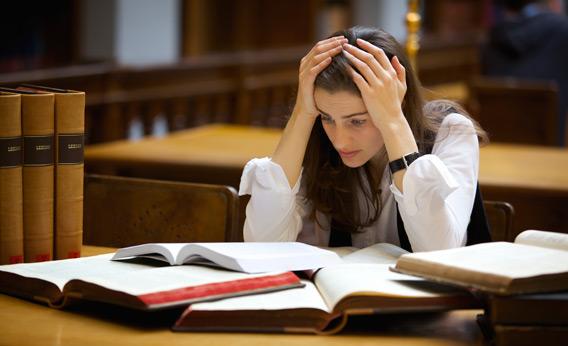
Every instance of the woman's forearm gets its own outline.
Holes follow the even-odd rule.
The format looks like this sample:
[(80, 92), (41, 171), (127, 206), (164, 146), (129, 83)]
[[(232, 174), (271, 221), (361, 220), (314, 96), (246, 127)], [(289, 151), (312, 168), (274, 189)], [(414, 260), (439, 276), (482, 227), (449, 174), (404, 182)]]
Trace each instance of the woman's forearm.
[[(399, 116), (391, 121), (381, 124), (380, 129), (381, 133), (382, 133), (389, 162), (400, 158), (410, 153), (418, 152), (418, 148), (411, 129), (408, 123), (401, 112)], [(396, 187), (403, 193), (403, 179), (407, 169), (397, 171), (393, 175), (393, 181)]]
[(299, 178), (307, 144), (315, 121), (314, 117), (303, 114), (301, 110), (295, 109), (287, 124), (279, 143), (271, 159), (283, 168), (291, 188), (294, 186)]

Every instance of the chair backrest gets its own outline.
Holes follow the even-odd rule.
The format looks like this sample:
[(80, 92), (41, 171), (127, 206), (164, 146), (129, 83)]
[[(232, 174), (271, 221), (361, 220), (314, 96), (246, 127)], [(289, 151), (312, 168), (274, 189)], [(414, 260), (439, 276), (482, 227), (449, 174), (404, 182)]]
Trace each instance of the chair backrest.
[(91, 245), (121, 247), (150, 242), (207, 242), (240, 241), (242, 236), (238, 229), (238, 197), (234, 188), (227, 186), (189, 183), (100, 175), (87, 175), (85, 180), (84, 209), (84, 244)]
[(491, 140), (495, 142), (506, 142), (555, 146), (559, 145), (559, 115), (558, 92), (556, 85), (552, 82), (542, 81), (531, 81), (508, 78), (497, 78), (477, 77), (469, 83), (469, 91), (470, 99), (468, 103), (469, 109), (473, 116), (489, 134)]
[(506, 202), (500, 201), (488, 201), (484, 201), (484, 206), (491, 232), (492, 241), (513, 241), (512, 227), (513, 223), (514, 209), (512, 205)]

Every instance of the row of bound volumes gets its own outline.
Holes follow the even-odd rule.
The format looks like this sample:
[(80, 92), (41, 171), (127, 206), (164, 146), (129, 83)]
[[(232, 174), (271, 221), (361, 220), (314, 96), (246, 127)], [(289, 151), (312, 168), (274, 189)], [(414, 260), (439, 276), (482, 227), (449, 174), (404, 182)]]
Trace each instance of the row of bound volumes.
[(0, 264), (43, 261), (79, 257), (82, 243), (83, 217), (83, 178), (84, 120), (85, 94), (82, 92), (35, 86), (22, 86), (15, 88), (0, 88)]

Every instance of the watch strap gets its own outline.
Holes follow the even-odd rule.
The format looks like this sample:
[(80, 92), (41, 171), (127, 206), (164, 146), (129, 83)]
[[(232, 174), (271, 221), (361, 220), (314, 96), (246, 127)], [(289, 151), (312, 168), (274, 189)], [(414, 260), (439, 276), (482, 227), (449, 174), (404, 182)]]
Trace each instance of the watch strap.
[(405, 169), (413, 162), (421, 156), (419, 152), (415, 152), (408, 154), (400, 158), (389, 162), (389, 167), (391, 171), (392, 174), (400, 170)]

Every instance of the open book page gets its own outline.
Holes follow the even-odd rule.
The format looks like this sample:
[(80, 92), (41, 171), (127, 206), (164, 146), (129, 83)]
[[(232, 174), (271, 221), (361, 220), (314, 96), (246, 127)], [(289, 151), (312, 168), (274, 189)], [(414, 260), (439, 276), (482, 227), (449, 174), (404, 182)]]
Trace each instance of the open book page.
[(54, 283), (61, 291), (67, 282), (73, 279), (84, 279), (94, 277), (120, 276), (131, 273), (137, 270), (142, 270), (146, 267), (138, 264), (110, 262), (111, 254), (105, 254), (96, 256), (73, 259), (32, 263), (25, 263), (1, 266), (0, 270), (31, 278), (36, 278)]
[(416, 277), (402, 274), (395, 273), (389, 270), (390, 264), (366, 264), (364, 263), (356, 264), (351, 263), (321, 269), (317, 274), (315, 278), (315, 283), (318, 288), (320, 293), (328, 306), (333, 307), (344, 298), (351, 295), (359, 294), (367, 296), (400, 297), (398, 298), (422, 298), (443, 296), (463, 292), (463, 290), (447, 286), (432, 283)]
[[(0, 270), (17, 274), (26, 277), (41, 279), (55, 283), (61, 291), (66, 283), (74, 279), (80, 280), (98, 285), (107, 288), (136, 296), (186, 287), (267, 276), (264, 274), (249, 274), (206, 267), (196, 266), (156, 266), (126, 262), (110, 261), (112, 254), (56, 261), (20, 264), (1, 266)], [(280, 274), (275, 272), (270, 275)]]
[(343, 263), (363, 263), (386, 264), (394, 264), (401, 255), (408, 253), (408, 251), (389, 243), (378, 243), (368, 247), (354, 251), (342, 257)]
[(555, 232), (551, 232), (531, 230), (527, 230), (519, 234), (516, 238), (515, 243), (528, 245), (532, 245), (542, 247), (564, 250), (568, 251), (568, 234), (559, 233)]
[(301, 288), (297, 288), (275, 292), (247, 296), (237, 297), (211, 302), (197, 303), (192, 305), (192, 310), (199, 311), (222, 311), (245, 310), (274, 310), (297, 309), (314, 309), (331, 312), (324, 301), (313, 283), (306, 280), (301, 281), (306, 285)]
[(177, 264), (181, 264), (178, 259), (179, 252), (187, 243), (149, 243), (147, 244), (137, 245), (119, 249), (112, 258), (112, 260), (127, 258), (134, 256), (149, 258), (168, 262), (172, 265)]
[(282, 271), (294, 271), (314, 269), (340, 263), (341, 259), (333, 252), (303, 243), (295, 242), (259, 242), (237, 243), (226, 242), (228, 243), (199, 243), (189, 244), (180, 251), (179, 257), (184, 259), (184, 263), (191, 263), (193, 256), (198, 255), (226, 268), (251, 273)]
[(493, 242), (452, 249), (409, 254), (401, 256), (396, 265), (396, 269), (406, 273), (414, 274), (437, 280), (459, 284), (467, 284), (478, 288), (496, 291), (504, 290), (514, 279), (541, 277), (548, 275), (564, 273), (568, 272), (568, 251), (504, 242)]

